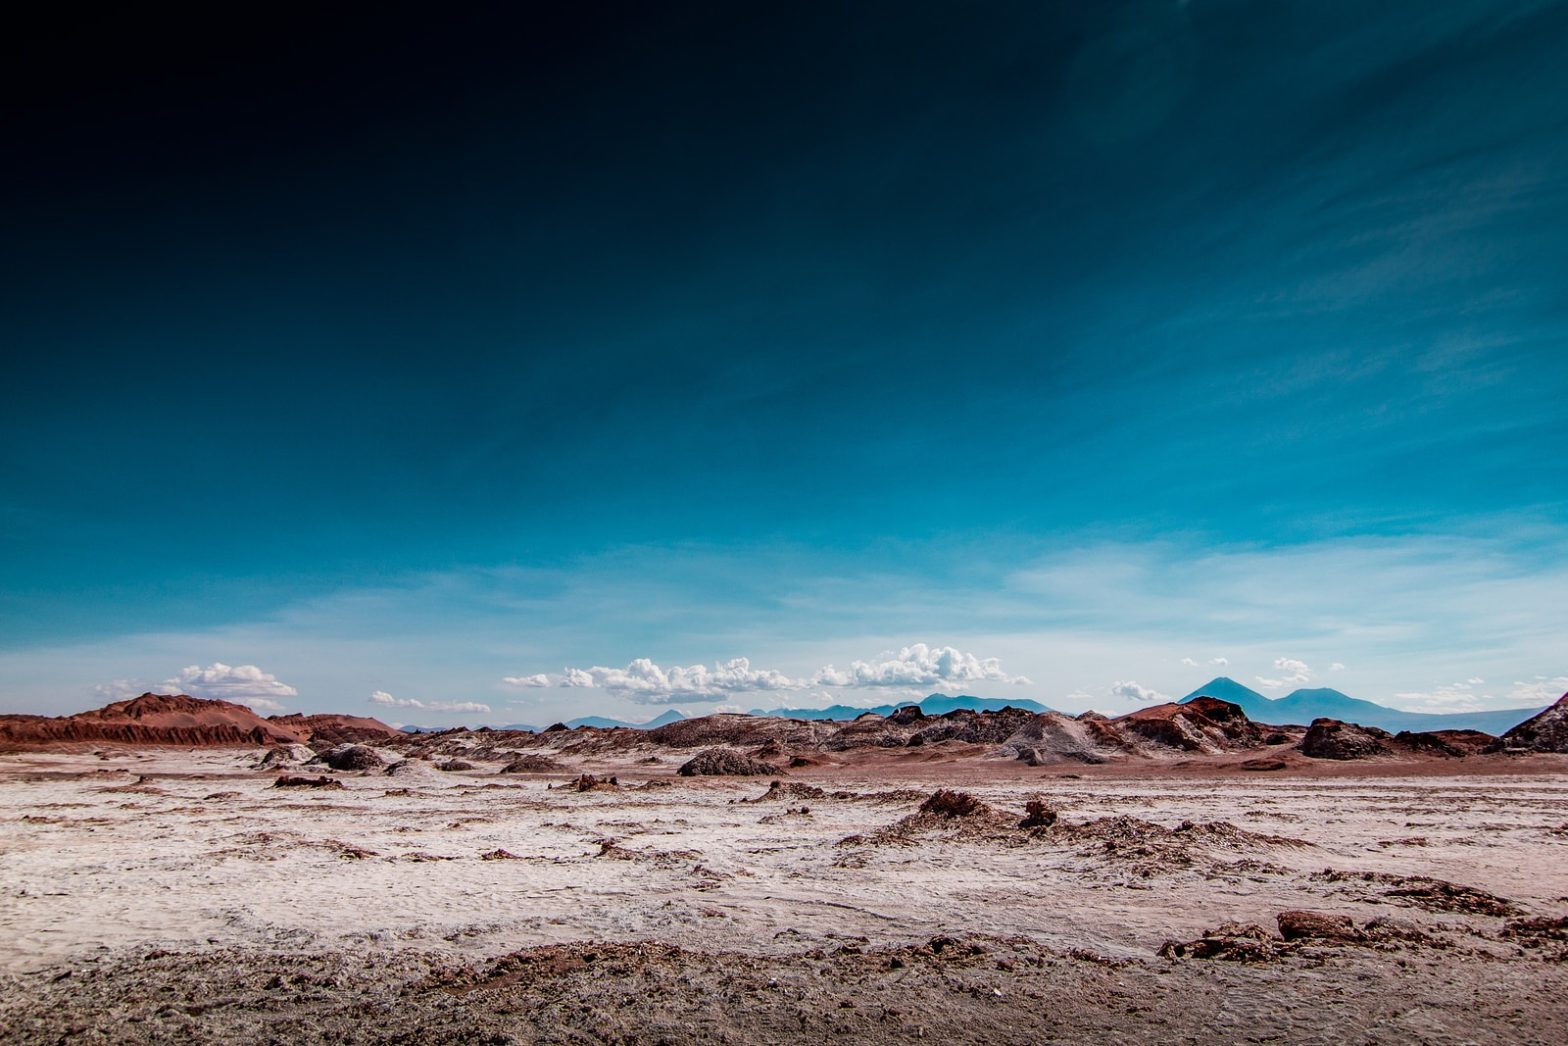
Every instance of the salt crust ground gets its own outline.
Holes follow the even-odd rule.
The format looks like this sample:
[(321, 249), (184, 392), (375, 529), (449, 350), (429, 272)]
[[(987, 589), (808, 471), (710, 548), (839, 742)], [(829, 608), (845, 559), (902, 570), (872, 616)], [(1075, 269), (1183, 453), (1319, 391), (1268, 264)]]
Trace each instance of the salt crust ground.
[[(786, 795), (760, 803), (767, 781), (673, 779), (669, 766), (619, 767), (620, 789), (583, 792), (561, 787), (572, 775), (497, 775), (493, 767), (446, 774), (421, 764), (400, 775), (340, 775), (344, 790), (276, 789), (251, 750), (7, 754), (0, 767), (0, 1041), (768, 1042), (843, 1037), (864, 1041), (1115, 1042), (1560, 1042), (1568, 1007), (1568, 941), (1509, 934), (1510, 921), (1568, 914), (1568, 774), (1548, 757), (1523, 774), (1322, 776), (1021, 772), (1017, 766), (828, 767), (789, 780), (843, 796)], [(1296, 908), (1392, 921), (1409, 939), (1366, 946), (1312, 942), (1266, 963), (1157, 958), (1165, 940), (1191, 941), (1227, 921), (1274, 928), (1276, 913)], [(1028, 796), (1044, 794), (1067, 831), (1030, 837), (938, 824), (902, 835), (886, 832), (953, 779), (997, 809), (1020, 813)], [(1435, 878), (1494, 895), (1503, 910), (1408, 889)], [(1187, 821), (1219, 828), (1153, 835)]]

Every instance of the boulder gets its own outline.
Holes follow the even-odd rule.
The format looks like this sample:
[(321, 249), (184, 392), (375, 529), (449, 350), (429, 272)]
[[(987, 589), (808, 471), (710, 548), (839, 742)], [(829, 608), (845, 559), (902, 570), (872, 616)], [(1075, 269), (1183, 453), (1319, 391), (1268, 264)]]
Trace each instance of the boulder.
[(338, 771), (378, 771), (383, 769), (385, 762), (377, 751), (364, 745), (354, 744), (340, 745), (317, 757), (316, 761)]
[(775, 765), (727, 748), (711, 748), (700, 752), (690, 760), (678, 768), (677, 773), (683, 776), (711, 776), (722, 775), (745, 776), (777, 775), (784, 772)]
[(1390, 753), (1391, 734), (1375, 727), (1365, 727), (1328, 718), (1320, 718), (1313, 721), (1299, 746), (1302, 753), (1312, 758), (1346, 760), (1368, 758)]
[(1287, 941), (1306, 939), (1352, 942), (1364, 941), (1365, 935), (1355, 927), (1351, 918), (1347, 916), (1300, 910), (1291, 910), (1278, 913), (1277, 922), (1281, 936)]

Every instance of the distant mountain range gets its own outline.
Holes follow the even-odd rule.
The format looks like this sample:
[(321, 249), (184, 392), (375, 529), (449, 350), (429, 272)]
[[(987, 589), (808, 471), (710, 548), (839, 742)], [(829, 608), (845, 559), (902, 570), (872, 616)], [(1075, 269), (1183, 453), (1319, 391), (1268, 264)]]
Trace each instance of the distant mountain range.
[[(1313, 719), (1326, 717), (1397, 732), (1469, 729), (1499, 735), (1543, 710), (1536, 708), (1441, 714), (1408, 712), (1352, 697), (1330, 688), (1299, 689), (1281, 698), (1271, 699), (1228, 677), (1217, 677), (1180, 700), (1183, 704), (1203, 695), (1239, 704), (1252, 720), (1270, 724), (1309, 724)], [(750, 709), (749, 715), (809, 720), (850, 721), (868, 713), (887, 716), (899, 708), (917, 704), (926, 715), (937, 716), (956, 710), (995, 711), (1010, 707), (1037, 713), (1052, 711), (1049, 707), (1025, 698), (1004, 699), (934, 693), (918, 702), (909, 701), (873, 706), (834, 705), (823, 708)], [(687, 718), (672, 708), (649, 722), (634, 723), (602, 716), (586, 716), (564, 721), (567, 727), (651, 729)], [(508, 724), (494, 729), (541, 732), (542, 727), (526, 724)], [(443, 728), (409, 726), (402, 729), (410, 733), (434, 732)]]
[[(670, 709), (648, 722), (634, 723), (601, 716), (586, 716), (565, 721), (564, 725), (569, 728), (590, 727), (605, 729), (620, 728), (651, 729), (684, 719), (685, 715), (677, 710)], [(543, 728), (527, 724), (514, 723), (490, 727), (497, 730), (541, 732)], [(429, 727), (412, 725), (401, 728), (404, 733), (434, 733), (450, 729), (452, 727)]]
[(962, 695), (951, 696), (935, 692), (919, 702), (908, 701), (869, 707), (835, 705), (824, 708), (777, 708), (769, 710), (753, 709), (749, 714), (757, 716), (771, 716), (796, 719), (846, 721), (870, 713), (886, 716), (899, 708), (917, 704), (926, 715), (939, 715), (958, 710), (981, 711), (997, 711), (1009, 707), (1039, 713), (1051, 711), (1048, 707), (1028, 699), (996, 699)]
[(1218, 698), (1241, 706), (1250, 719), (1271, 724), (1309, 724), (1314, 718), (1330, 718), (1391, 731), (1425, 731), (1467, 729), (1498, 735), (1539, 713), (1542, 708), (1529, 708), (1440, 714), (1407, 712), (1353, 697), (1331, 688), (1299, 689), (1281, 698), (1271, 699), (1227, 677), (1218, 677), (1193, 691), (1179, 702), (1186, 703), (1203, 696)]

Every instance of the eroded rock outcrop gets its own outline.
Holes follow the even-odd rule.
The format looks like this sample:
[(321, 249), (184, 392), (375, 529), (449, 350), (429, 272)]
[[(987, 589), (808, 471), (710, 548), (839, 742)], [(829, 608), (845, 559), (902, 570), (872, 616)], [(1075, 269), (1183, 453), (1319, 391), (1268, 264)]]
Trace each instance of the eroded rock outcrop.
[(1503, 734), (1496, 746), (1504, 750), (1557, 753), (1568, 753), (1568, 693), (1553, 705)]
[(1363, 759), (1393, 753), (1392, 734), (1374, 727), (1365, 727), (1332, 719), (1320, 718), (1312, 723), (1299, 746), (1302, 753), (1312, 758), (1343, 760)]

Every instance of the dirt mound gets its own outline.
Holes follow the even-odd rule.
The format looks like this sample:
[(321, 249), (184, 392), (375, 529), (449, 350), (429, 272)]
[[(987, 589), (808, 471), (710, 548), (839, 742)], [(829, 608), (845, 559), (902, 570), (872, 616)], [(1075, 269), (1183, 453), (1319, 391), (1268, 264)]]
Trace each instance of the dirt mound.
[(338, 746), (316, 757), (314, 761), (327, 766), (334, 770), (345, 772), (364, 771), (379, 771), (385, 768), (386, 763), (377, 751), (364, 745), (348, 744)]
[(1183, 942), (1168, 939), (1157, 952), (1160, 957), (1168, 959), (1190, 959), (1244, 962), (1270, 962), (1279, 959), (1281, 940), (1257, 924), (1229, 922), (1206, 932), (1195, 940)]
[(1374, 727), (1365, 727), (1328, 718), (1320, 718), (1313, 721), (1299, 746), (1301, 752), (1311, 758), (1343, 760), (1363, 759), (1390, 754), (1392, 734)]
[(1477, 888), (1425, 876), (1403, 876), (1387, 873), (1364, 871), (1352, 872), (1328, 869), (1309, 876), (1313, 882), (1358, 882), (1384, 886), (1381, 897), (1431, 911), (1503, 917), (1519, 914), (1519, 908), (1511, 901)]
[(607, 791), (619, 790), (620, 786), (617, 777), (602, 778), (592, 774), (582, 774), (576, 779), (564, 786), (578, 792)]
[(757, 797), (743, 802), (756, 803), (805, 799), (822, 800), (828, 798), (828, 794), (825, 790), (811, 785), (798, 782), (788, 782), (781, 780), (775, 780), (770, 783), (768, 791)]
[(324, 775), (316, 777), (294, 776), (281, 776), (274, 781), (273, 788), (304, 788), (327, 789), (342, 789), (346, 787), (338, 780)]
[(711, 748), (703, 751), (678, 768), (677, 773), (683, 776), (716, 776), (720, 775), (755, 776), (778, 774), (784, 772), (775, 765), (727, 748)]
[(313, 760), (317, 754), (310, 748), (302, 744), (288, 744), (269, 749), (255, 765), (255, 769), (277, 769), (298, 767)]
[(1182, 958), (1245, 962), (1273, 962), (1302, 949), (1344, 946), (1364, 946), (1385, 950), (1411, 945), (1441, 944), (1420, 930), (1394, 920), (1378, 918), (1357, 927), (1349, 916), (1301, 910), (1289, 910), (1277, 914), (1278, 937), (1253, 923), (1225, 923), (1195, 940), (1186, 942), (1166, 941), (1157, 954), (1168, 959)]
[(875, 845), (908, 845), (930, 836), (955, 840), (1006, 842), (1010, 836), (1018, 835), (1018, 817), (999, 811), (970, 794), (954, 790), (940, 789), (925, 798), (917, 810), (891, 825), (866, 835), (853, 835), (839, 841), (841, 846), (863, 843)]
[(1504, 750), (1559, 753), (1568, 753), (1568, 694), (1564, 694), (1555, 704), (1503, 734), (1496, 746)]
[(1287, 769), (1289, 764), (1283, 759), (1268, 757), (1260, 757), (1242, 761), (1241, 763), (1237, 764), (1239, 769), (1252, 772), (1273, 772)]
[(969, 794), (953, 790), (939, 789), (924, 801), (919, 808), (918, 815), (928, 815), (950, 819), (982, 816), (995, 811), (988, 805)]
[(503, 848), (498, 849), (481, 854), (480, 859), (485, 861), (508, 860), (520, 860), (520, 857)]
[(535, 754), (525, 754), (515, 758), (501, 769), (500, 773), (509, 774), (532, 773), (559, 773), (566, 769), (561, 763), (549, 757)]
[(1496, 746), (1499, 739), (1480, 731), (1470, 730), (1444, 730), (1442, 731), (1418, 732), (1402, 731), (1394, 736), (1393, 743), (1413, 752), (1451, 758), (1461, 758), (1482, 753)]
[(1302, 910), (1290, 910), (1278, 914), (1277, 921), (1280, 933), (1284, 940), (1311, 939), (1321, 939), (1351, 942), (1358, 942), (1365, 939), (1365, 934), (1356, 929), (1350, 917)]
[(1043, 797), (1037, 796), (1026, 801), (1025, 816), (1019, 823), (1019, 827), (1025, 829), (1050, 827), (1055, 824), (1058, 819), (1058, 813), (1049, 806)]

